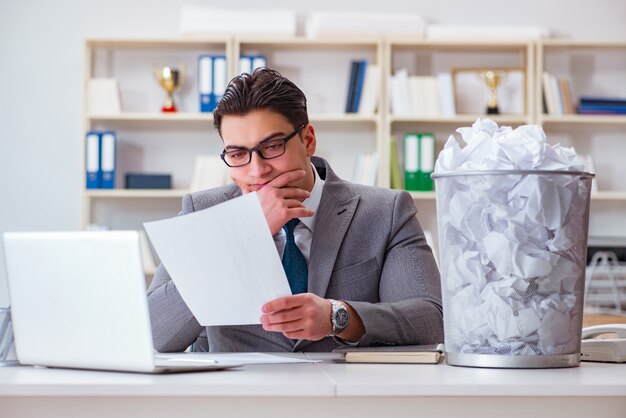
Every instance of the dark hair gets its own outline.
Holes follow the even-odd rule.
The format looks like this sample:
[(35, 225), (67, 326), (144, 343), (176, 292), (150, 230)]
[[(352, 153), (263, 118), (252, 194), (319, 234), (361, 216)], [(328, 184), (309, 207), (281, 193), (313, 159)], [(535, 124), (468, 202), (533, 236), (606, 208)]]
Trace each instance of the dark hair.
[(223, 117), (227, 115), (244, 115), (254, 110), (267, 109), (273, 111), (286, 117), (294, 128), (309, 123), (307, 111), (306, 98), (303, 92), (292, 82), (283, 76), (277, 71), (267, 68), (256, 68), (252, 74), (244, 73), (232, 79), (229, 83), (222, 98), (213, 112), (214, 120), (214, 126), (218, 131), (221, 138), (221, 125)]

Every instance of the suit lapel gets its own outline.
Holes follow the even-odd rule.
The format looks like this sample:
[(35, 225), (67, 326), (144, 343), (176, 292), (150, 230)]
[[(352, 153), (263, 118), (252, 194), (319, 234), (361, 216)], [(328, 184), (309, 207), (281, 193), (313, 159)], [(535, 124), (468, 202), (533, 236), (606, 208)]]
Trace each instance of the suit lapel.
[(309, 280), (308, 291), (323, 297), (326, 293), (329, 284), (330, 278), (338, 253), (359, 201), (359, 196), (355, 196), (346, 201), (338, 202), (331, 194), (323, 194), (318, 211), (311, 247), (309, 266)]
[[(316, 217), (309, 261), (308, 274), (308, 292), (324, 297), (328, 288), (332, 272), (340, 249), (359, 202), (359, 196), (352, 195), (345, 187), (343, 183), (326, 164), (326, 177), (322, 196)], [(297, 340), (294, 351), (310, 343), (310, 341)]]

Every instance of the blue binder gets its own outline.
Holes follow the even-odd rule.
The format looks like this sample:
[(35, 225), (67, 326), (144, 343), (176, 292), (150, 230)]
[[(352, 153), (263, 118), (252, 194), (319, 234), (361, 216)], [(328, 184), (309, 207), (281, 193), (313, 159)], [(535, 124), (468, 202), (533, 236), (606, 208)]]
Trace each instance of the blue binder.
[(213, 93), (213, 58), (209, 55), (201, 55), (198, 59), (198, 86), (200, 106), (200, 112), (212, 112), (214, 108), (211, 104), (214, 102)]
[(112, 131), (108, 131), (100, 133), (100, 142), (101, 156), (100, 160), (101, 180), (101, 188), (106, 189), (111, 189), (115, 188), (116, 155), (116, 134)]
[(100, 160), (100, 134), (97, 132), (91, 131), (86, 134), (85, 142), (86, 141), (85, 165), (86, 169), (86, 189), (96, 189), (100, 188), (101, 183)]
[(211, 111), (215, 109), (219, 100), (223, 97), (228, 81), (228, 72), (226, 66), (226, 57), (222, 55), (216, 55), (212, 57), (213, 59), (213, 93), (211, 105)]

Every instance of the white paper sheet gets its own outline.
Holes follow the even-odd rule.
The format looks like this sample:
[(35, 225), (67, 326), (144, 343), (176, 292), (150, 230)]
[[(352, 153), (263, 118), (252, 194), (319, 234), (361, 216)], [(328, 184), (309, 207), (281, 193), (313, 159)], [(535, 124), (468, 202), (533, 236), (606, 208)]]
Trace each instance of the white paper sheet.
[(176, 362), (182, 362), (186, 361), (195, 363), (199, 362), (248, 365), (255, 364), (280, 364), (303, 363), (317, 363), (321, 361), (308, 359), (303, 356), (293, 356), (295, 355), (282, 356), (278, 354), (256, 353), (197, 353), (158, 354), (157, 357), (162, 360), (166, 360)]
[(273, 299), (291, 294), (288, 282), (256, 193), (250, 193), (209, 208), (186, 215), (143, 224), (163, 264), (169, 273), (184, 301), (201, 325), (206, 326), (260, 324), (261, 305)]

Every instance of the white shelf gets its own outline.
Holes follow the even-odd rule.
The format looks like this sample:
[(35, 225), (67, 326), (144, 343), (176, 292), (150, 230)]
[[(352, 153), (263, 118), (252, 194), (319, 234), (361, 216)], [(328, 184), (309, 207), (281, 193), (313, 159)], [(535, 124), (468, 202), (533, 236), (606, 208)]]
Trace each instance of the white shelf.
[(160, 38), (151, 38), (137, 39), (125, 38), (91, 39), (86, 39), (86, 46), (90, 48), (140, 48), (144, 49), (185, 48), (195, 48), (202, 47), (206, 45), (225, 45), (230, 41), (230, 37), (218, 36), (204, 36), (196, 38), (170, 38), (166, 39)]
[(390, 116), (390, 123), (420, 123), (443, 124), (470, 124), (474, 122), (479, 118), (484, 119), (488, 118), (499, 124), (505, 123), (516, 124), (528, 124), (531, 118), (527, 115), (494, 115), (479, 114), (475, 115), (458, 115), (454, 117), (420, 117)]
[(341, 123), (345, 122), (350, 123), (378, 123), (381, 119), (380, 115), (366, 115), (345, 113), (331, 114), (327, 114), (319, 113), (317, 114), (310, 114), (308, 119), (312, 122), (333, 122)]
[[(104, 115), (91, 115), (87, 118), (92, 122), (193, 122), (213, 122), (213, 117), (212, 113), (192, 113), (188, 112), (166, 113), (140, 112), (127, 112), (127, 113)], [(340, 123), (344, 122), (353, 123), (377, 123), (381, 119), (380, 115), (367, 115), (343, 113), (331, 114), (318, 113), (309, 115), (310, 122), (333, 122)]]
[(410, 47), (429, 48), (441, 50), (450, 49), (458, 49), (465, 50), (469, 49), (476, 50), (491, 50), (514, 49), (522, 49), (532, 45), (532, 42), (514, 41), (500, 41), (496, 40), (490, 41), (460, 40), (426, 40), (404, 39), (391, 39), (387, 42), (394, 47)]
[(626, 191), (598, 191), (596, 192), (592, 192), (591, 197), (592, 200), (603, 201), (626, 201)]
[(609, 124), (626, 124), (626, 115), (575, 115), (570, 114), (566, 115), (542, 115), (540, 121), (544, 124), (600, 124), (604, 125)]
[(433, 191), (425, 191), (421, 192), (417, 191), (409, 191), (410, 194), (414, 201), (415, 200), (435, 200), (437, 194)]
[(88, 116), (88, 119), (93, 122), (113, 122), (117, 121), (132, 122), (153, 122), (157, 121), (170, 122), (213, 122), (213, 117), (212, 113), (199, 113), (183, 112), (165, 113), (143, 112), (126, 112), (126, 113), (103, 115), (92, 115)]
[(89, 189), (85, 191), (84, 195), (89, 198), (105, 198), (109, 199), (132, 198), (181, 198), (190, 191), (183, 189)]
[(259, 47), (269, 47), (273, 49), (312, 48), (316, 49), (335, 48), (359, 48), (364, 47), (371, 48), (375, 48), (383, 41), (378, 38), (352, 38), (340, 37), (318, 38), (290, 37), (285, 38), (261, 36), (255, 37), (242, 37), (237, 39), (238, 43), (246, 48)]

